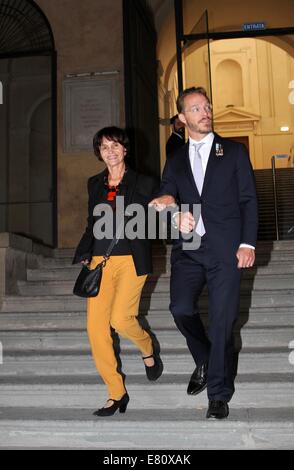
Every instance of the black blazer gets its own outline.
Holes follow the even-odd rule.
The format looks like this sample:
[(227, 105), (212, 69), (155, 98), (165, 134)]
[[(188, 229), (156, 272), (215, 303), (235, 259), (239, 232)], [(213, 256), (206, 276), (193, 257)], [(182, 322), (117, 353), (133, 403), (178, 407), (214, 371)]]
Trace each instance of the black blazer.
[[(228, 262), (236, 262), (236, 253), (241, 242), (256, 246), (258, 222), (258, 209), (254, 175), (247, 150), (244, 145), (228, 139), (223, 138), (215, 134), (208, 162), (201, 197), (199, 194), (194, 179), (189, 158), (189, 142), (167, 160), (164, 170), (159, 195), (169, 194), (175, 197), (179, 204), (189, 204), (192, 213), (192, 204), (201, 204), (201, 212), (208, 242), (218, 258)], [(221, 145), (223, 156), (216, 154), (216, 144)], [(180, 245), (175, 241), (174, 248)]]
[(184, 145), (185, 145), (185, 138), (180, 136), (179, 134), (173, 132), (168, 139), (168, 140), (166, 144), (166, 156), (169, 157)]
[[(107, 169), (97, 175), (90, 177), (88, 181), (88, 192), (89, 196), (88, 203), (88, 217), (86, 229), (76, 249), (75, 255), (72, 263), (74, 264), (86, 259), (90, 260), (92, 256), (94, 242), (93, 227), (96, 219), (93, 215), (94, 207), (101, 202), (104, 189), (104, 178), (107, 174)], [(127, 187), (125, 198), (125, 208), (132, 203), (139, 203), (145, 207), (145, 222), (147, 228), (147, 222), (148, 204), (152, 199), (158, 187), (156, 180), (154, 178), (138, 174), (129, 167), (124, 177), (124, 182)], [(139, 239), (129, 240), (131, 250), (136, 270), (137, 275), (144, 275), (152, 272), (152, 263), (151, 242), (147, 239)]]

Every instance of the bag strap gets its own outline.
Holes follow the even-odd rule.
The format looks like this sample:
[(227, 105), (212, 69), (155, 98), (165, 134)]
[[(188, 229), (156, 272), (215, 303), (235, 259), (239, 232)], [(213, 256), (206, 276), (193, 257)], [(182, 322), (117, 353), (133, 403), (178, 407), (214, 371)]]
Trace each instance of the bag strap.
[[(103, 256), (104, 260), (103, 262), (103, 266), (105, 266), (106, 262), (110, 257), (112, 251), (119, 240), (119, 238), (124, 228), (125, 223), (124, 222), (124, 218), (123, 220), (117, 229), (114, 237), (107, 249), (105, 255)], [(136, 175), (134, 185), (131, 196), (129, 200), (131, 201), (136, 187), (137, 181), (137, 173)]]
[(119, 237), (122, 232), (122, 230), (124, 227), (124, 219), (116, 231), (116, 233), (114, 237), (106, 251), (105, 255), (102, 257), (106, 260), (109, 259), (110, 256), (113, 249), (118, 242), (119, 241)]

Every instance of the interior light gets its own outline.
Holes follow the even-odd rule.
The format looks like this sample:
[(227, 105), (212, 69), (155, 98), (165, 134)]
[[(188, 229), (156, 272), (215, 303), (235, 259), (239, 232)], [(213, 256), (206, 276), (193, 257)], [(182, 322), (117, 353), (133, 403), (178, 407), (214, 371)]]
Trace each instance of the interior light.
[(280, 129), (281, 132), (288, 132), (289, 131), (289, 127), (287, 126), (281, 126)]

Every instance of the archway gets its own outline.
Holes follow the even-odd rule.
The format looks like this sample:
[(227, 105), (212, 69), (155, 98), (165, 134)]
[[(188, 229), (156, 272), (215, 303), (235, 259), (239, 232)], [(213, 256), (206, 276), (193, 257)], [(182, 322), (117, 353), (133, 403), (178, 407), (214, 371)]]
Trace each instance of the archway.
[[(22, 234), (50, 246), (56, 246), (57, 236), (56, 141), (56, 55), (53, 34), (48, 20), (38, 5), (33, 0), (0, 0), (0, 80), (3, 85), (3, 101), (0, 118), (0, 133), (3, 151), (0, 172), (0, 230)], [(36, 156), (36, 150), (42, 139), (47, 141), (46, 153), (39, 151)], [(31, 222), (44, 220), (46, 213), (46, 224)], [(41, 195), (38, 187), (48, 188)], [(38, 178), (36, 178), (36, 168), (38, 168)], [(47, 101), (43, 104), (45, 97)]]
[[(294, 142), (294, 124), (293, 107), (289, 99), (289, 84), (294, 76), (294, 48), (289, 55), (289, 45), (279, 38), (269, 39), (242, 38), (213, 41), (210, 48), (211, 73), (213, 97), (215, 130), (225, 137), (238, 138), (242, 141), (247, 140), (254, 169), (270, 168), (272, 154), (289, 154)], [(183, 66), (184, 73), (185, 87), (201, 84), (209, 88), (207, 47), (198, 43), (185, 50)], [(177, 91), (177, 74), (174, 56), (165, 74), (165, 82), (168, 92), (166, 100), (171, 115), (175, 114), (175, 98)], [(284, 165), (288, 163), (281, 160), (278, 165)]]

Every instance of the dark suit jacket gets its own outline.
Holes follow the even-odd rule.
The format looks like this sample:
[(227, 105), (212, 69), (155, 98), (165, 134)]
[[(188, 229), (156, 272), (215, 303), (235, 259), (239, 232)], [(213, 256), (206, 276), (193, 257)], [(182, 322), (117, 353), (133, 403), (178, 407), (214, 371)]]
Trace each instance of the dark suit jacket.
[[(257, 237), (258, 213), (256, 192), (254, 175), (246, 147), (242, 144), (215, 135), (207, 166), (201, 197), (199, 194), (194, 179), (189, 159), (189, 142), (167, 160), (164, 170), (159, 195), (169, 194), (175, 197), (179, 204), (189, 204), (192, 213), (192, 204), (201, 204), (201, 213), (206, 231), (207, 241), (219, 259), (228, 262), (236, 262), (236, 253), (241, 242), (255, 246)], [(223, 156), (216, 156), (216, 143), (222, 145)], [(176, 242), (174, 248), (180, 245)]]
[(172, 133), (167, 141), (166, 146), (166, 156), (169, 157), (184, 145), (185, 145), (185, 138), (174, 132), (172, 132)]
[[(92, 258), (93, 247), (94, 243), (93, 227), (97, 218), (93, 216), (94, 207), (101, 202), (104, 189), (104, 178), (107, 173), (107, 169), (99, 174), (88, 179), (88, 192), (89, 196), (88, 203), (88, 215), (87, 226), (83, 235), (77, 247), (73, 261), (73, 264), (83, 260)], [(138, 203), (144, 206), (145, 210), (145, 220), (147, 228), (147, 212), (148, 204), (153, 197), (158, 186), (156, 180), (151, 177), (140, 175), (135, 172), (129, 167), (124, 177), (127, 188), (125, 198), (125, 208), (132, 203)], [(137, 239), (129, 240), (131, 251), (133, 257), (137, 275), (144, 275), (152, 272), (152, 263), (151, 242), (147, 239)]]

